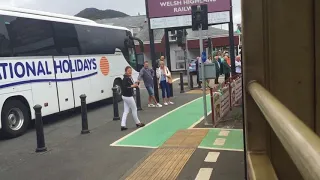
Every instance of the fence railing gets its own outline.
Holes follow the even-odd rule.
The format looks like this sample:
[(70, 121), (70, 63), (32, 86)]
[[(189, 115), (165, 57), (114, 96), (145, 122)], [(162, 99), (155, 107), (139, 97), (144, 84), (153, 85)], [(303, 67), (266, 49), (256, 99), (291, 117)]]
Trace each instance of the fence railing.
[(255, 81), (249, 83), (247, 89), (258, 106), (266, 119), (277, 136), (293, 161), (304, 178), (310, 180), (320, 180), (320, 138), (296, 116), (278, 100), (274, 96), (258, 83)]
[(227, 115), (229, 111), (231, 111), (233, 107), (238, 106), (239, 106), (242, 99), (242, 75), (238, 75), (231, 78), (227, 81), (225, 81), (217, 86), (214, 85), (214, 80), (212, 80), (209, 84), (210, 87), (214, 87), (215, 88), (210, 88), (211, 101), (212, 115), (213, 126), (216, 127), (223, 118)]

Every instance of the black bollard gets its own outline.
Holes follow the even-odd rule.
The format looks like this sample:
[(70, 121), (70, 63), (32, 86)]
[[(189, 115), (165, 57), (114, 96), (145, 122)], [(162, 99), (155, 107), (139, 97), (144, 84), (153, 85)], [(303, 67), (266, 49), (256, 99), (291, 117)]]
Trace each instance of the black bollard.
[(190, 74), (190, 89), (193, 90), (193, 77), (192, 73), (188, 73)]
[(43, 127), (42, 115), (41, 111), (42, 107), (41, 105), (36, 105), (33, 107), (35, 111), (35, 123), (36, 127), (37, 145), (36, 152), (43, 152), (47, 151), (47, 149), (45, 145), (45, 141)]
[(91, 132), (88, 129), (88, 125), (87, 110), (86, 97), (88, 97), (84, 94), (82, 94), (81, 96), (80, 94), (81, 104), (81, 109), (82, 125), (82, 129), (81, 134), (87, 134)]
[(142, 110), (141, 103), (140, 89), (138, 86), (136, 89), (136, 100), (137, 110), (140, 111)]
[(113, 94), (113, 105), (114, 115), (113, 120), (120, 120), (119, 113), (118, 103), (118, 99), (117, 96), (118, 98), (117, 88), (115, 87), (112, 88)]
[(183, 72), (180, 72), (180, 93), (184, 93), (184, 87), (183, 76)]
[[(173, 97), (173, 83), (169, 83), (170, 93), (170, 97)], [(158, 100), (158, 102), (159, 102), (159, 101)]]

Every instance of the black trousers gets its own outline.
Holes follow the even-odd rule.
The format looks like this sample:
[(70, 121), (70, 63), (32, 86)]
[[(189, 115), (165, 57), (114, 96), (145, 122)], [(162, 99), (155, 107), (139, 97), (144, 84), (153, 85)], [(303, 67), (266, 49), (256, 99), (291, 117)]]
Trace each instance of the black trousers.
[(219, 78), (220, 74), (218, 73), (217, 75), (216, 73), (215, 84), (219, 84)]
[(169, 84), (170, 93), (170, 97), (173, 97), (173, 85), (171, 84)]
[(200, 75), (198, 71), (197, 72), (197, 83), (199, 87), (201, 86), (200, 77), (199, 79)]
[(225, 73), (225, 81), (229, 80), (230, 76), (230, 73)]

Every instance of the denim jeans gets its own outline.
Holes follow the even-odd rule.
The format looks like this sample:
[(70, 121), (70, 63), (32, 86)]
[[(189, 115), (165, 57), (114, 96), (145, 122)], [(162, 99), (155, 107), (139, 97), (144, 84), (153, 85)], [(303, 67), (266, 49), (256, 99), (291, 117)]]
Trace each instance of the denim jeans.
[(165, 81), (160, 81), (160, 86), (162, 90), (162, 98), (167, 98), (165, 97), (169, 98), (171, 93), (170, 92), (169, 84), (164, 80)]

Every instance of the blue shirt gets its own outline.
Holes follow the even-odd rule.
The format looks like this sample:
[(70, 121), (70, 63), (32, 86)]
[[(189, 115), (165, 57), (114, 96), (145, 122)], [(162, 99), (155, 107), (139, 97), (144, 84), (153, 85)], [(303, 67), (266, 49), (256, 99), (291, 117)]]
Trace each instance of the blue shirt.
[(161, 73), (160, 81), (166, 81), (166, 76), (162, 70)]

